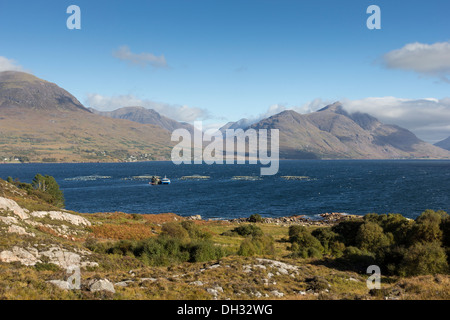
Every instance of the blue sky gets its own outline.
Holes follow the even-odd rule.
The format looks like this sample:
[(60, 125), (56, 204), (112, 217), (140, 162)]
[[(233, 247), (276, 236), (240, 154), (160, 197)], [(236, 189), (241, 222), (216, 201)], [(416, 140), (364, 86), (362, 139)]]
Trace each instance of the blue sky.
[[(189, 1), (93, 1), (71, 0), (40, 1), (2, 0), (0, 4), (0, 55), (6, 62), (65, 88), (86, 105), (106, 110), (129, 104), (143, 104), (178, 120), (202, 119), (211, 124), (219, 124), (245, 117), (253, 119), (286, 109), (308, 112), (335, 100), (345, 101), (353, 109), (367, 111), (387, 122), (396, 122), (410, 129), (427, 141), (443, 139), (450, 134), (449, 67), (447, 45), (450, 40), (449, 4), (447, 0), (413, 1), (356, 0), (272, 1), (229, 0)], [(68, 30), (66, 8), (73, 3), (81, 8), (81, 30)], [(366, 8), (373, 3), (381, 8), (381, 30), (368, 30)], [(435, 51), (441, 58), (439, 66), (417, 66), (427, 59), (435, 60)], [(425, 50), (434, 54), (412, 57), (417, 60), (409, 60), (412, 51), (421, 53)], [(416, 45), (405, 49), (407, 44), (431, 45), (423, 50)], [(424, 122), (424, 114), (435, 117)], [(406, 66), (401, 61), (411, 61)], [(436, 110), (444, 111), (436, 116)]]

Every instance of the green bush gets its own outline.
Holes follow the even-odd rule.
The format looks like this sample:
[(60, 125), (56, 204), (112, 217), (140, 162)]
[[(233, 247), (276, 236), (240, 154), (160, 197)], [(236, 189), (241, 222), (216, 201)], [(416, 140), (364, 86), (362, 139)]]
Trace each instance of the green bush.
[(307, 258), (312, 257), (317, 258), (321, 258), (325, 250), (320, 241), (307, 231), (305, 227), (294, 225), (289, 228), (289, 239), (292, 245), (289, 249), (293, 252), (290, 257), (298, 257)]
[(189, 234), (187, 230), (181, 225), (179, 223), (173, 222), (168, 222), (170, 223), (166, 223), (162, 226), (162, 230), (161, 235), (175, 238), (180, 239), (187, 239), (189, 238)]
[(355, 238), (358, 248), (368, 251), (372, 252), (376, 252), (382, 248), (387, 247), (391, 244), (393, 240), (393, 236), (391, 233), (385, 234), (382, 227), (375, 223), (371, 222), (366, 222), (360, 226)]
[(199, 240), (205, 240), (209, 239), (213, 236), (210, 232), (203, 230), (192, 221), (183, 221), (182, 223), (181, 221), (181, 226), (187, 231), (190, 238), (194, 240), (194, 239)]
[(256, 223), (262, 223), (264, 220), (261, 215), (257, 214), (252, 214), (249, 218), (249, 222)]
[(415, 220), (415, 224), (412, 228), (411, 240), (413, 243), (420, 242), (442, 242), (443, 232), (441, 229), (441, 222), (444, 217), (444, 212), (440, 211), (436, 212), (432, 210), (426, 210)]
[(222, 258), (225, 254), (224, 250), (220, 246), (216, 246), (213, 242), (205, 240), (201, 241), (198, 241), (190, 244), (188, 249), (190, 255), (189, 262), (201, 262), (214, 260)]
[(223, 234), (228, 235), (230, 235), (237, 234), (245, 237), (250, 236), (254, 237), (261, 236), (264, 234), (261, 228), (255, 225), (250, 224), (246, 224), (235, 228), (230, 232), (226, 233)]
[(405, 251), (402, 262), (399, 267), (398, 273), (403, 276), (414, 276), (424, 274), (429, 274), (448, 273), (448, 265), (446, 253), (444, 248), (442, 248), (438, 242), (432, 242), (430, 243), (417, 243)]
[(360, 220), (345, 220), (336, 225), (332, 227), (332, 231), (338, 234), (341, 242), (342, 242), (347, 246), (357, 246), (356, 239), (356, 237), (360, 227), (364, 222)]
[(275, 254), (274, 241), (272, 237), (268, 235), (261, 235), (259, 236), (249, 237), (243, 240), (240, 246), (238, 251), (238, 255), (244, 256), (263, 255), (271, 255)]

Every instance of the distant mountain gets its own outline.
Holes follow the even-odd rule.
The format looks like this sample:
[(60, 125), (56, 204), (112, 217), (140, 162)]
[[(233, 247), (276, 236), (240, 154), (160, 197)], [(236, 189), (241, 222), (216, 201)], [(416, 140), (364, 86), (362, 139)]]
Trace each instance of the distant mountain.
[(31, 161), (54, 161), (58, 162), (111, 161), (169, 159), (171, 150), (170, 132), (157, 126), (148, 124), (142, 124), (126, 120), (106, 118), (95, 114), (88, 110), (71, 94), (54, 84), (24, 72), (0, 72), (0, 161), (7, 159), (23, 159)]
[(346, 159), (382, 159), (405, 158), (450, 158), (450, 152), (445, 151), (419, 139), (411, 132), (397, 126), (383, 124), (373, 117), (367, 114), (361, 113), (348, 114), (342, 106), (339, 102), (312, 113), (303, 115), (291, 110), (284, 111), (269, 118), (260, 121), (249, 128), (258, 129), (280, 129), (280, 157), (287, 159), (329, 159), (333, 158)]
[(143, 124), (150, 124), (158, 126), (171, 132), (176, 129), (182, 128), (186, 129), (193, 134), (194, 127), (188, 123), (182, 122), (177, 121), (164, 116), (155, 111), (155, 110), (137, 106), (130, 106), (117, 109), (113, 111), (105, 112), (99, 111), (92, 108), (89, 108), (90, 111), (96, 114), (107, 117), (118, 119), (124, 119), (136, 122)]
[(222, 133), (225, 133), (225, 130), (230, 129), (236, 130), (237, 129), (245, 129), (247, 128), (255, 122), (250, 120), (246, 118), (244, 118), (234, 122), (229, 122), (223, 126), (219, 129)]
[(434, 144), (434, 145), (443, 149), (448, 150), (450, 151), (450, 137), (447, 137), (449, 138), (443, 140), (439, 142)]

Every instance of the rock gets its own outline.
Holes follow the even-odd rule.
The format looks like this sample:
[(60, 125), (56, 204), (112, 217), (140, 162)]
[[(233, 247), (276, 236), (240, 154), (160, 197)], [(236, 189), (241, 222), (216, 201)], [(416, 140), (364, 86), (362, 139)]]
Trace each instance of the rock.
[(189, 220), (202, 220), (202, 219), (201, 215), (193, 215), (186, 218)]
[(91, 226), (91, 223), (86, 218), (76, 215), (64, 212), (58, 211), (36, 211), (31, 213), (31, 216), (41, 218), (48, 217), (53, 220), (65, 221), (77, 226)]
[(195, 281), (188, 284), (198, 286), (202, 286), (205, 284), (203, 282), (199, 281)]
[(28, 233), (25, 229), (25, 228), (15, 225), (10, 225), (8, 229), (8, 233), (16, 233), (20, 235), (24, 235), (28, 236), (35, 237), (35, 234), (33, 233)]
[(115, 293), (114, 285), (108, 280), (106, 279), (100, 279), (102, 280), (97, 280), (92, 283), (89, 288), (90, 291), (92, 292), (105, 291), (113, 293)]
[(8, 263), (15, 262), (19, 262), (24, 265), (28, 266), (32, 266), (39, 262), (41, 262), (38, 258), (38, 252), (36, 249), (32, 248), (28, 250), (26, 250), (17, 246), (15, 246), (10, 250), (12, 251), (2, 251), (0, 254), (0, 261)]
[(9, 225), (13, 224), (17, 224), (20, 222), (17, 219), (17, 218), (9, 216), (6, 217), (0, 216), (0, 221), (9, 226)]
[(50, 263), (53, 263), (63, 268), (67, 269), (68, 267), (75, 266), (80, 266), (81, 264), (81, 259), (80, 255), (77, 254), (69, 251), (64, 250), (59, 247), (52, 247), (48, 250), (40, 253), (41, 256), (43, 256), (47, 257)]
[(29, 218), (28, 211), (29, 210), (23, 209), (14, 201), (6, 198), (0, 197), (0, 210), (2, 209), (7, 211), (11, 211), (16, 215), (22, 220), (28, 219)]
[(68, 281), (56, 280), (49, 280), (47, 282), (52, 284), (57, 287), (63, 290), (71, 290), (72, 288), (72, 287)]
[(133, 280), (124, 280), (126, 281), (122, 281), (114, 284), (114, 286), (126, 287), (130, 284), (134, 282)]
[(271, 294), (276, 297), (283, 297), (284, 295), (283, 293), (276, 290), (272, 290), (274, 291), (271, 291)]

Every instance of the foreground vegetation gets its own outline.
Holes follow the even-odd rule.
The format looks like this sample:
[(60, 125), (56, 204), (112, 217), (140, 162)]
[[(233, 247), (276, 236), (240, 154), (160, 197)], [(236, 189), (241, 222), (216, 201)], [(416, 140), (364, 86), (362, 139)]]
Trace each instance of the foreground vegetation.
[[(18, 235), (5, 222), (14, 216), (12, 210), (0, 207), (0, 259), (3, 252), (18, 246), (24, 249), (58, 247), (68, 252), (83, 253), (93, 263), (81, 268), (81, 288), (74, 290), (63, 290), (48, 281), (55, 280), (66, 280), (70, 275), (63, 266), (52, 260), (43, 259), (29, 266), (16, 262), (0, 262), (0, 299), (243, 299), (450, 299), (449, 253), (450, 229), (450, 217), (446, 212), (427, 210), (414, 221), (397, 214), (369, 214), (361, 218), (349, 219), (323, 227), (312, 225), (266, 223), (262, 217), (253, 214), (246, 223), (234, 223), (223, 221), (190, 220), (173, 214), (147, 215), (118, 213), (74, 214), (89, 221), (89, 225), (75, 225), (48, 217), (30, 216), (31, 224), (20, 223), (27, 233)], [(39, 191), (40, 176), (30, 188), (13, 180), (9, 183), (0, 179), (0, 197), (13, 200), (30, 212), (60, 210), (46, 192)], [(366, 270), (369, 265), (379, 265), (382, 273), (382, 286), (380, 290), (368, 290), (366, 283), (368, 276)], [(88, 284), (96, 279), (106, 279), (114, 284), (115, 292), (100, 291), (94, 292)]]

